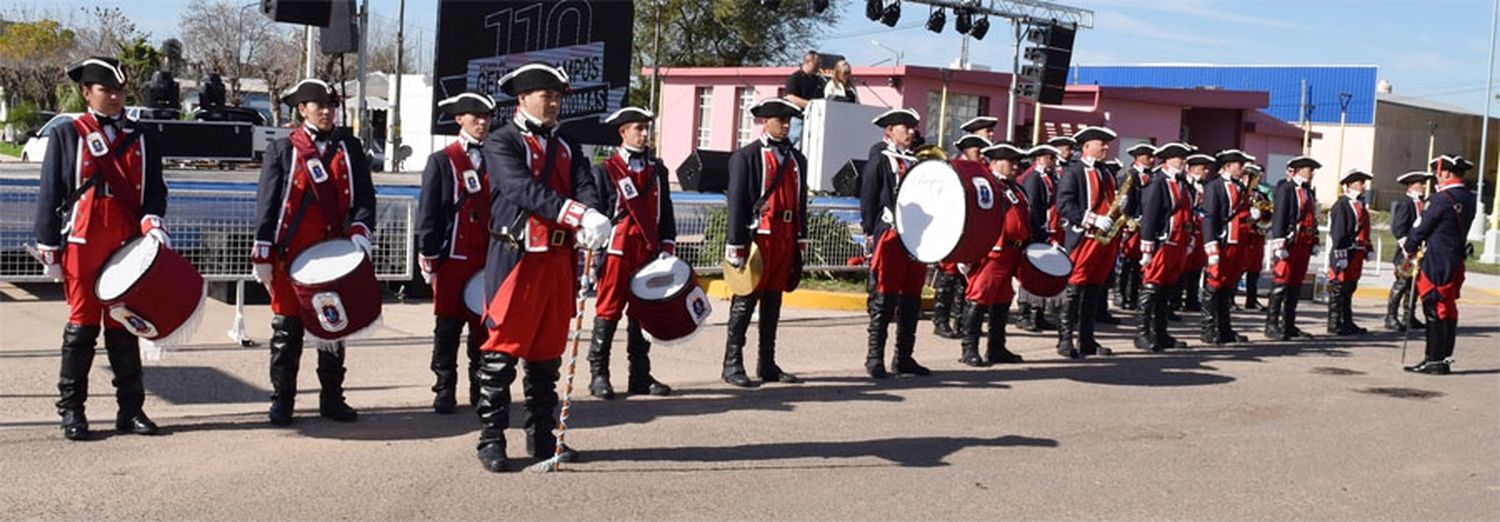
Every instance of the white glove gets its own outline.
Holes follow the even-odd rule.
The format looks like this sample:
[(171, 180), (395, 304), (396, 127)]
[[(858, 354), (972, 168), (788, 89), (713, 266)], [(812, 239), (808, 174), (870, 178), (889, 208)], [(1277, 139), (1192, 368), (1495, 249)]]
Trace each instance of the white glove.
[(273, 268), (270, 263), (254, 263), (252, 273), (256, 281), (261, 284), (270, 287), (272, 280)]
[(1150, 253), (1143, 253), (1141, 259), (1140, 263), (1142, 268), (1149, 266), (1154, 258), (1154, 254)]
[(596, 249), (604, 247), (608, 239), (610, 224), (610, 220), (602, 214), (593, 209), (587, 209), (581, 218), (577, 236), (578, 240), (590, 249)]
[(1220, 256), (1216, 254), (1215, 255), (1211, 255), (1207, 257), (1207, 266), (1217, 266), (1220, 262)]
[(143, 236), (152, 238), (167, 248), (171, 250), (171, 244), (169, 236), (164, 227), (164, 222), (159, 216), (153, 215), (147, 215), (140, 221), (141, 232)]
[(1286, 249), (1282, 248), (1277, 248), (1273, 253), (1273, 257), (1278, 260), (1283, 260), (1289, 258), (1289, 253)]
[(55, 247), (47, 247), (39, 245), (33, 253), (34, 256), (43, 267), (44, 275), (55, 282), (62, 282), (62, 271), (59, 257), (60, 249)]
[(161, 228), (151, 228), (146, 234), (146, 236), (154, 239), (167, 248), (171, 250), (172, 246), (169, 236), (165, 230)]
[(369, 237), (362, 234), (352, 234), (349, 239), (369, 258), (373, 259), (373, 246)]
[(965, 263), (957, 263), (956, 268), (958, 272), (965, 276), (968, 276), (971, 268), (969, 264)]
[(1348, 259), (1340, 259), (1336, 261), (1335, 266), (1337, 270), (1341, 271), (1345, 270), (1348, 266)]
[(1250, 219), (1253, 221), (1259, 221), (1262, 216), (1260, 209), (1252, 207), (1249, 213)]
[(1095, 215), (1093, 221), (1093, 226), (1102, 231), (1111, 229), (1114, 221), (1107, 216), (1101, 215)]
[(726, 244), (724, 257), (726, 262), (727, 262), (732, 266), (738, 268), (744, 265), (745, 259), (744, 248)]
[(419, 267), (421, 276), (424, 282), (430, 286), (435, 278), (435, 273), (437, 269), (438, 257), (419, 256)]

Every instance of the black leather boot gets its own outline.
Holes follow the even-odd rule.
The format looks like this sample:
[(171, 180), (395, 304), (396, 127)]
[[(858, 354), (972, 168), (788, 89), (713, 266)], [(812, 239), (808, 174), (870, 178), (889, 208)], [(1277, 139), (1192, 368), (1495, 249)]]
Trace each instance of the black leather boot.
[(84, 325), (69, 323), (64, 327), (58, 385), (60, 395), (56, 405), (58, 413), (61, 418), (60, 426), (66, 439), (71, 440), (85, 440), (89, 438), (90, 431), (85, 412), (85, 403), (88, 397), (88, 380), (100, 329), (99, 325)]
[(1138, 309), (1139, 294), (1141, 285), (1141, 268), (1139, 260), (1126, 258), (1122, 265), (1122, 271), (1119, 277), (1118, 297), (1118, 304), (1121, 309), (1133, 311)]
[(981, 358), (978, 349), (981, 326), (988, 308), (969, 301), (960, 322), (964, 325), (961, 341), (961, 354), (960, 363), (973, 367), (984, 367), (990, 364)]
[(603, 319), (596, 317), (593, 323), (590, 346), (587, 358), (590, 366), (592, 376), (589, 386), (590, 395), (610, 401), (616, 397), (610, 381), (609, 363), (612, 341), (617, 329), (618, 320)]
[(1402, 321), (1404, 312), (1403, 307), (1404, 300), (1410, 287), (1410, 279), (1396, 277), (1389, 292), (1386, 313), (1384, 320), (1384, 329), (1397, 332), (1405, 331), (1406, 326)]
[(116, 432), (121, 433), (152, 435), (159, 433), (159, 427), (147, 417), (143, 411), (144, 396), (143, 371), (138, 338), (122, 328), (109, 328), (104, 331), (105, 348), (114, 377), (113, 384), (116, 389), (118, 408), (116, 420)]
[(1174, 284), (1164, 287), (1166, 294), (1167, 318), (1171, 321), (1180, 321), (1183, 319), (1176, 313), (1183, 308), (1183, 294), (1186, 272)]
[(722, 378), (725, 382), (735, 386), (744, 387), (754, 387), (758, 384), (750, 380), (744, 368), (743, 351), (747, 342), (746, 335), (752, 315), (754, 311), (758, 294), (752, 294), (745, 296), (732, 296), (727, 326), (726, 345), (723, 366)]
[[(1059, 329), (1059, 326), (1048, 319), (1047, 309), (1046, 305), (1033, 306), (1032, 313), (1032, 323), (1038, 331), (1054, 331)], [(1061, 317), (1062, 310), (1054, 310)]]
[(783, 371), (775, 361), (777, 335), (783, 295), (781, 292), (767, 292), (761, 295), (760, 316), (758, 327), (758, 343), (757, 376), (764, 382), (776, 382), (794, 384), (802, 382), (800, 378), (793, 374)]
[(1258, 289), (1258, 285), (1260, 278), (1260, 272), (1256, 270), (1247, 272), (1244, 277), (1246, 290), (1245, 310), (1258, 310), (1262, 308), (1259, 302)]
[(895, 353), (892, 363), (892, 370), (899, 375), (914, 375), (923, 376), (930, 375), (931, 371), (917, 362), (913, 357), (916, 338), (916, 330), (920, 321), (921, 305), (921, 297), (911, 296), (899, 296), (898, 301)]
[(467, 347), (468, 367), (469, 401), (471, 407), (477, 406), (480, 394), (478, 374), (482, 359), (481, 348), (488, 339), (489, 331), (484, 325), (482, 319), (469, 322)]
[(1009, 303), (1002, 303), (990, 306), (988, 322), (989, 328), (988, 333), (985, 359), (988, 364), (1014, 364), (1024, 362), (1022, 357), (1008, 350), (1006, 329), (1009, 318)]
[(1102, 346), (1097, 342), (1096, 331), (1097, 316), (1088, 312), (1097, 310), (1095, 303), (1107, 303), (1108, 286), (1100, 285), (1083, 286), (1083, 296), (1081, 306), (1083, 310), (1080, 314), (1080, 321), (1077, 331), (1077, 343), (1080, 353), (1085, 356), (1093, 356), (1097, 355), (1108, 356), (1114, 354), (1111, 349)]
[(508, 427), (511, 398), (511, 386), (516, 376), (516, 360), (510, 355), (498, 352), (484, 352), (480, 358), (481, 363), (477, 373), (479, 384), (479, 397), (475, 409), (480, 422), (480, 430), (476, 456), (487, 470), (493, 472), (501, 472), (506, 470), (506, 441), (503, 431)]
[(956, 280), (961, 275), (945, 273), (939, 270), (934, 286), (934, 306), (932, 318), (934, 326), (934, 333), (940, 337), (952, 339), (957, 338), (957, 334), (951, 326), (953, 313), (957, 301), (961, 300), (961, 296), (956, 295)]
[(865, 362), (865, 367), (869, 376), (878, 380), (890, 377), (884, 362), (885, 348), (888, 336), (889, 325), (895, 313), (897, 296), (872, 292), (867, 299), (867, 312), (869, 316), (869, 321), (867, 327), (867, 354)]
[(1203, 289), (1203, 296), (1201, 300), (1202, 309), (1200, 313), (1200, 340), (1207, 345), (1215, 345), (1222, 344), (1219, 332), (1220, 328), (1217, 322), (1219, 318), (1216, 307), (1219, 292), (1211, 286), (1206, 285)]
[(1281, 284), (1274, 284), (1268, 296), (1268, 304), (1266, 308), (1266, 317), (1264, 325), (1264, 334), (1267, 339), (1275, 341), (1288, 340), (1282, 328), (1281, 314), (1284, 309), (1284, 302), (1286, 290), (1286, 286)]
[(1154, 284), (1143, 284), (1140, 290), (1137, 307), (1140, 312), (1140, 323), (1137, 327), (1137, 333), (1133, 340), (1134, 346), (1139, 350), (1151, 352), (1159, 352), (1163, 350), (1157, 343), (1158, 337), (1155, 331), (1156, 327), (1157, 311), (1159, 309), (1160, 287)]
[(628, 393), (639, 395), (668, 396), (671, 392), (671, 388), (655, 379), (651, 373), (651, 363), (649, 355), (651, 347), (649, 340), (645, 336), (639, 324), (633, 320), (627, 320), (628, 389)]
[(456, 409), (457, 361), (457, 353), (460, 342), (460, 336), (464, 321), (452, 318), (438, 316), (435, 320), (433, 346), (430, 367), (435, 376), (435, 382), (431, 389), (434, 393), (433, 410), (439, 414), (452, 414)]
[(1155, 325), (1153, 329), (1156, 336), (1156, 344), (1161, 350), (1174, 349), (1182, 349), (1188, 347), (1185, 342), (1180, 341), (1170, 334), (1168, 323), (1168, 315), (1167, 296), (1161, 295), (1161, 289), (1166, 289), (1168, 294), (1173, 293), (1180, 293), (1180, 289), (1173, 287), (1161, 287), (1156, 298), (1157, 308), (1154, 312), (1155, 316)]
[(272, 318), (273, 331), (269, 342), (270, 354), (270, 377), (272, 388), (271, 403), (268, 416), (273, 425), (283, 426), (292, 423), (297, 389), (297, 377), (300, 366), (300, 358), (303, 352), (304, 328), (299, 318), (279, 315)]
[(319, 410), (320, 416), (339, 422), (355, 422), (358, 417), (357, 411), (347, 404), (343, 395), (343, 383), (346, 371), (344, 363), (346, 350), (342, 342), (338, 340), (336, 349), (328, 350), (320, 346), (317, 350), (318, 356), (318, 364), (316, 372), (321, 386), (319, 401)]
[(1329, 281), (1328, 286), (1326, 328), (1325, 329), (1328, 334), (1337, 336), (1348, 334), (1344, 330), (1344, 321), (1341, 315), (1343, 310), (1342, 301), (1342, 285), (1337, 282)]
[(1190, 271), (1184, 274), (1182, 283), (1184, 300), (1182, 310), (1187, 311), (1202, 311), (1202, 305), (1200, 296), (1203, 271), (1201, 269)]
[(1357, 289), (1357, 281), (1347, 281), (1342, 284), (1342, 306), (1341, 317), (1344, 321), (1344, 329), (1352, 335), (1364, 335), (1369, 333), (1369, 330), (1360, 326), (1354, 322), (1354, 315), (1352, 307), (1352, 300)]
[(966, 286), (965, 279), (959, 277), (958, 289), (956, 292), (956, 300), (951, 317), (952, 329), (954, 333), (955, 339), (962, 337), (964, 326), (962, 320), (962, 316), (971, 304), (965, 297), (966, 293)]
[(1075, 342), (1074, 329), (1079, 323), (1082, 310), (1083, 288), (1078, 286), (1069, 285), (1066, 289), (1063, 305), (1061, 323), (1057, 325), (1058, 335), (1057, 353), (1065, 358), (1078, 359), (1084, 357)]
[(1283, 307), (1282, 320), (1282, 329), (1289, 338), (1312, 338), (1312, 336), (1299, 329), (1296, 325), (1296, 310), (1300, 301), (1301, 289), (1301, 285), (1288, 285)]
[(1018, 305), (1016, 326), (1022, 330), (1030, 332), (1037, 332), (1041, 331), (1036, 325), (1034, 321), (1034, 308), (1043, 308), (1035, 305), (1029, 302), (1020, 302)]
[[(523, 413), (523, 424), (527, 437), (527, 453), (537, 460), (552, 458), (557, 453), (557, 440), (555, 432), (558, 424), (557, 409), (559, 401), (556, 389), (556, 384), (560, 376), (561, 358), (545, 361), (526, 361), (524, 365), (523, 389), (525, 409)], [(578, 452), (564, 445), (560, 454), (562, 462), (577, 462)]]
[(1110, 301), (1109, 296), (1109, 291), (1112, 284), (1109, 284), (1090, 288), (1096, 288), (1093, 294), (1093, 302), (1089, 303), (1095, 311), (1090, 321), (1095, 324), (1102, 324), (1117, 325), (1121, 323), (1109, 310)]
[[(1416, 365), (1403, 368), (1410, 372), (1437, 375), (1445, 375), (1451, 372), (1450, 363), (1447, 359), (1452, 356), (1453, 347), (1452, 343), (1456, 336), (1456, 320), (1451, 321), (1438, 319), (1436, 311), (1436, 301), (1423, 300), (1422, 305), (1428, 320), (1427, 327), (1424, 331), (1425, 339), (1425, 356), (1423, 361)], [(1448, 334), (1451, 327), (1453, 338)]]
[(1241, 343), (1248, 342), (1249, 338), (1238, 333), (1232, 327), (1232, 316), (1231, 311), (1234, 294), (1233, 287), (1216, 292), (1215, 310), (1218, 315), (1216, 322), (1219, 329), (1219, 339), (1225, 343)]

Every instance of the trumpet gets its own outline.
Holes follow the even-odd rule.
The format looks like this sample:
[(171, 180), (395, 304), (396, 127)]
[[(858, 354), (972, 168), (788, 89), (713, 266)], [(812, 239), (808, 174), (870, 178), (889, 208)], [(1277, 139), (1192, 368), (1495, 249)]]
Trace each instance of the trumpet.
[(1138, 225), (1134, 219), (1122, 219), (1124, 209), (1123, 205), (1128, 198), (1128, 193), (1136, 185), (1137, 176), (1132, 174), (1127, 176), (1125, 181), (1119, 188), (1107, 214), (1112, 223), (1109, 229), (1094, 233), (1091, 237), (1098, 243), (1107, 245), (1123, 230), (1127, 229), (1133, 231)]

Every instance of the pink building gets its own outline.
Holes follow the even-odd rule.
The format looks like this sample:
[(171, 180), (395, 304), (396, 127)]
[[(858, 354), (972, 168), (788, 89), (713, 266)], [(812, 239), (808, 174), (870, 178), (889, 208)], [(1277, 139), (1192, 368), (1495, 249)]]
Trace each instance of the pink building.
[[(1120, 134), (1119, 151), (1138, 141), (1162, 143), (1184, 139), (1205, 149), (1238, 148), (1258, 157), (1264, 165), (1278, 165), (1300, 153), (1301, 130), (1258, 111), (1268, 105), (1269, 95), (1261, 91), (1112, 87), (1069, 85), (1062, 105), (1043, 106), (1041, 124), (1043, 137), (1070, 133), (1084, 125), (1108, 125)], [(759, 129), (747, 108), (761, 98), (781, 95), (785, 80), (795, 69), (791, 67), (662, 68), (659, 154), (674, 169), (697, 149), (729, 151), (759, 136)], [(859, 104), (911, 108), (921, 114), (929, 143), (942, 134), (945, 145), (961, 134), (956, 125), (976, 115), (992, 115), (1005, 124), (1011, 74), (991, 71), (954, 70), (917, 66), (857, 67), (853, 69)], [(1022, 98), (1017, 116), (1016, 142), (1029, 143), (1034, 124), (1034, 105)], [(938, 114), (945, 96), (947, 114)]]

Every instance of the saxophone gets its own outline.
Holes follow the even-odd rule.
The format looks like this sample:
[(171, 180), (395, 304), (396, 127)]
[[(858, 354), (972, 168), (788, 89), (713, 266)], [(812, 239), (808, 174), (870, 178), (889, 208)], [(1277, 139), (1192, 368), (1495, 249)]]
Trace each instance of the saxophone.
[(1134, 186), (1138, 177), (1133, 173), (1127, 172), (1127, 179), (1121, 184), (1109, 209), (1107, 215), (1112, 221), (1111, 227), (1107, 230), (1094, 233), (1091, 237), (1098, 243), (1107, 245), (1124, 229), (1128, 228), (1134, 230), (1136, 226), (1133, 219), (1122, 219), (1123, 211), (1123, 205), (1128, 198), (1128, 193)]
[(1249, 193), (1247, 198), (1251, 207), (1259, 210), (1261, 215), (1260, 219), (1254, 221), (1253, 225), (1259, 229), (1266, 230), (1271, 226), (1274, 209), (1273, 203), (1262, 195), (1259, 189), (1260, 183), (1265, 173), (1259, 173), (1254, 175), (1250, 178), (1250, 182), (1246, 184), (1246, 189)]

